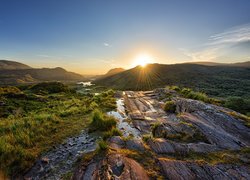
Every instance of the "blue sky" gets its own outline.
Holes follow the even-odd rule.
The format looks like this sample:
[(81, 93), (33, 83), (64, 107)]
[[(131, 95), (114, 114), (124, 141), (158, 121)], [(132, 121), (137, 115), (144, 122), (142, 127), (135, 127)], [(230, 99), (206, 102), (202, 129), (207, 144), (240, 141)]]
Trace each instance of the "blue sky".
[(0, 0), (0, 59), (9, 59), (19, 61), (35, 67), (54, 67), (59, 66), (84, 74), (102, 74), (111, 68), (118, 67), (130, 68), (136, 56), (141, 53), (146, 53), (157, 63), (177, 63), (191, 61), (203, 61), (236, 62), (250, 60), (250, 0), (244, 0), (131, 0), (11, 0)]

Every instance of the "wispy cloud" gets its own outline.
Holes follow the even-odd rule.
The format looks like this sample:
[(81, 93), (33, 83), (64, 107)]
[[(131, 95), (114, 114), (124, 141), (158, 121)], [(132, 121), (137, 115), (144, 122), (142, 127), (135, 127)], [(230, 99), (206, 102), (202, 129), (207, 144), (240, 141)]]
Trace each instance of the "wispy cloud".
[(106, 47), (110, 47), (112, 46), (108, 43), (104, 42), (103, 45)]
[(250, 40), (250, 24), (245, 24), (245, 25), (234, 27), (222, 33), (217, 34), (210, 36), (210, 40), (209, 44), (212, 45), (230, 44), (231, 44), (248, 41)]
[[(250, 24), (247, 24), (243, 25), (231, 28), (221, 33), (215, 34), (209, 37), (208, 42), (208, 43), (202, 45), (199, 50), (192, 51), (185, 49), (180, 49), (184, 55), (189, 57), (192, 61), (214, 61), (221, 57), (223, 53), (228, 52), (228, 48), (229, 48), (239, 43), (246, 42), (250, 41)], [(240, 58), (244, 59), (244, 56)]]

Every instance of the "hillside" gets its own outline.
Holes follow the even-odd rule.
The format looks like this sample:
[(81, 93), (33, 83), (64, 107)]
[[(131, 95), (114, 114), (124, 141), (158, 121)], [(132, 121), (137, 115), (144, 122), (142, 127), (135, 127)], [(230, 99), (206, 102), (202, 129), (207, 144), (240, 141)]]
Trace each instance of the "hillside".
[(199, 61), (201, 62), (196, 62), (186, 63), (189, 64), (196, 64), (210, 66), (225, 66), (240, 67), (245, 67), (250, 68), (250, 61), (235, 63), (221, 63), (213, 62)]
[(125, 69), (121, 68), (114, 68), (112, 69), (111, 69), (105, 74), (100, 78), (111, 76), (119, 73), (125, 71)]
[(0, 60), (0, 70), (6, 70), (21, 69), (31, 69), (31, 67), (22, 63), (14, 61), (4, 60)]
[(65, 69), (59, 67), (55, 68), (32, 68), (27, 65), (16, 62), (9, 61), (7, 63), (12, 65), (7, 66), (7, 65), (2, 66), (5, 68), (0, 69), (0, 84), (5, 85), (17, 84), (24, 83), (32, 83), (42, 81), (69, 81), (78, 80), (82, 80), (85, 78), (81, 75), (76, 73), (66, 71)]
[(175, 85), (193, 88), (197, 90), (204, 91), (210, 95), (223, 97), (228, 96), (245, 96), (249, 97), (250, 87), (250, 69), (241, 67), (221, 66), (208, 66), (193, 64), (176, 64), (172, 65), (156, 64), (150, 64), (144, 68), (138, 66), (136, 67), (117, 74), (100, 80), (97, 80), (93, 83), (109, 87), (116, 89), (129, 90), (148, 90), (153, 89), (159, 87), (163, 87), (167, 85)]

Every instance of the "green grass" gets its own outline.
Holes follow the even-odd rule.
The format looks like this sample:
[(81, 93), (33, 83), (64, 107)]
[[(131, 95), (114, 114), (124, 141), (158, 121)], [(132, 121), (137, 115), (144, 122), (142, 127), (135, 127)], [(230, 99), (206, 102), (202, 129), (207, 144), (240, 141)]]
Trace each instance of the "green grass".
[(100, 152), (106, 152), (109, 148), (108, 143), (106, 141), (102, 140), (98, 142), (98, 147), (97, 151)]
[(175, 154), (174, 158), (177, 159), (182, 160), (189, 161), (206, 162), (213, 165), (222, 163), (225, 164), (231, 164), (246, 165), (246, 161), (245, 163), (242, 159), (242, 157), (246, 157), (248, 156), (250, 152), (250, 148), (248, 147), (237, 150), (226, 150), (208, 153), (200, 153), (190, 152), (186, 154), (185, 155), (185, 156), (179, 154)]
[(106, 140), (111, 137), (114, 136), (122, 136), (122, 132), (118, 129), (116, 128), (112, 128), (111, 130), (104, 132), (103, 137), (104, 140)]
[(91, 129), (89, 130), (94, 131), (108, 131), (115, 127), (117, 123), (115, 119), (111, 116), (109, 116), (100, 111), (101, 110), (95, 109), (92, 114), (91, 122), (90, 127)]
[(167, 101), (164, 106), (164, 110), (167, 112), (174, 113), (176, 109), (176, 105), (174, 101), (170, 100), (171, 101)]
[[(99, 99), (100, 105), (93, 96), (82, 95), (69, 91), (64, 92), (40, 94), (40, 91), (35, 93), (30, 90), (28, 86), (22, 92), (23, 96), (9, 96), (9, 93), (1, 95), (1, 99), (4, 99), (5, 106), (0, 106), (0, 114), (0, 169), (9, 176), (21, 173), (28, 169), (41, 154), (41, 153), (50, 149), (54, 145), (62, 142), (66, 138), (78, 134), (82, 129), (86, 128), (90, 125), (91, 121), (90, 115), (93, 110), (90, 104), (98, 104), (97, 108), (101, 108), (104, 112), (107, 110), (115, 107), (115, 99), (113, 98), (114, 92), (111, 91), (105, 92), (105, 96), (101, 95)], [(106, 121), (101, 125), (110, 130), (116, 123), (114, 119), (110, 117), (103, 116)]]

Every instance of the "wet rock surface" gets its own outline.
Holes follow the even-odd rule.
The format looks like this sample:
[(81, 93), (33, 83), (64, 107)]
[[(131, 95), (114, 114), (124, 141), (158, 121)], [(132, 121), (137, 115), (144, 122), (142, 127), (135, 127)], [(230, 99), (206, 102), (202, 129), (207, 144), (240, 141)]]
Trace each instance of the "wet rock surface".
[(96, 160), (89, 163), (85, 169), (85, 170), (75, 175), (73, 179), (81, 180), (89, 180), (110, 179), (131, 180), (148, 180), (149, 178), (143, 167), (133, 159), (122, 156), (124, 155), (118, 154), (113, 153), (106, 156), (102, 159), (97, 161)]
[(220, 165), (214, 165), (214, 166), (206, 164), (198, 164), (193, 162), (189, 162), (159, 158), (159, 161), (163, 168), (164, 173), (167, 179), (185, 180), (194, 179), (213, 179), (217, 180), (226, 179), (249, 179), (249, 168), (246, 166), (242, 166)]
[[(226, 151), (235, 151), (239, 152), (243, 148), (249, 148), (250, 144), (250, 129), (245, 125), (243, 120), (238, 119), (230, 115), (231, 110), (213, 105), (194, 100), (179, 97), (175, 91), (163, 89), (157, 89), (154, 91), (128, 91), (118, 94), (122, 96), (117, 99), (117, 110), (107, 113), (118, 120), (117, 128), (122, 132), (122, 137), (114, 136), (107, 140), (110, 149), (107, 153), (101, 154), (97, 151), (93, 158), (87, 160), (74, 171), (73, 179), (85, 180), (94, 179), (145, 179), (157, 179), (157, 174), (153, 176), (151, 174), (158, 173), (165, 179), (234, 179), (250, 179), (249, 159), (249, 155), (239, 156), (241, 163), (228, 162), (226, 163), (210, 164), (204, 161), (189, 160), (185, 161), (177, 158), (184, 157), (190, 153), (197, 153), (201, 155)], [(25, 176), (26, 178), (37, 179), (60, 179), (61, 175), (71, 170), (76, 159), (88, 152), (96, 149), (96, 139), (83, 131), (81, 135), (75, 138), (70, 138), (63, 144), (53, 150), (42, 156)], [(166, 94), (173, 94), (171, 100), (176, 104), (176, 110), (172, 113), (168, 113), (163, 110), (166, 98)], [(127, 156), (130, 152), (135, 154), (135, 156)], [(148, 159), (146, 165), (143, 163), (144, 159)], [(152, 166), (160, 166), (157, 170)], [(147, 140), (144, 136), (148, 136)], [(155, 170), (151, 173), (151, 169)]]
[(60, 179), (63, 175), (72, 170), (74, 164), (78, 158), (88, 152), (93, 151), (96, 149), (96, 137), (93, 137), (86, 132), (87, 131), (82, 131), (82, 133), (75, 137), (69, 138), (62, 144), (56, 147), (52, 150), (47, 153), (43, 154), (41, 158), (37, 160), (32, 168), (24, 175), (24, 179), (38, 180), (43, 179), (49, 179), (53, 180)]
[[(165, 89), (158, 89), (154, 91), (140, 92), (129, 91), (125, 92), (124, 98), (125, 106), (128, 116), (132, 121), (134, 126), (139, 130), (142, 135), (149, 134), (154, 138), (149, 138), (146, 142), (150, 149), (155, 153), (159, 161), (165, 178), (168, 179), (250, 179), (250, 173), (249, 166), (245, 165), (237, 165), (233, 163), (229, 164), (221, 164), (217, 165), (201, 164), (194, 161), (188, 162), (174, 160), (160, 157), (168, 155), (172, 157), (178, 154), (184, 156), (189, 153), (197, 153), (204, 154), (212, 152), (219, 152), (227, 150), (239, 150), (243, 148), (249, 148), (250, 144), (250, 129), (244, 125), (243, 120), (238, 119), (230, 115), (231, 110), (225, 108), (195, 100), (187, 99), (179, 97), (175, 91), (171, 92)], [(166, 93), (173, 95), (171, 99), (176, 105), (175, 113), (167, 113), (163, 110)], [(249, 157), (243, 159), (245, 164), (249, 164)], [(127, 149), (126, 145), (120, 146)]]

